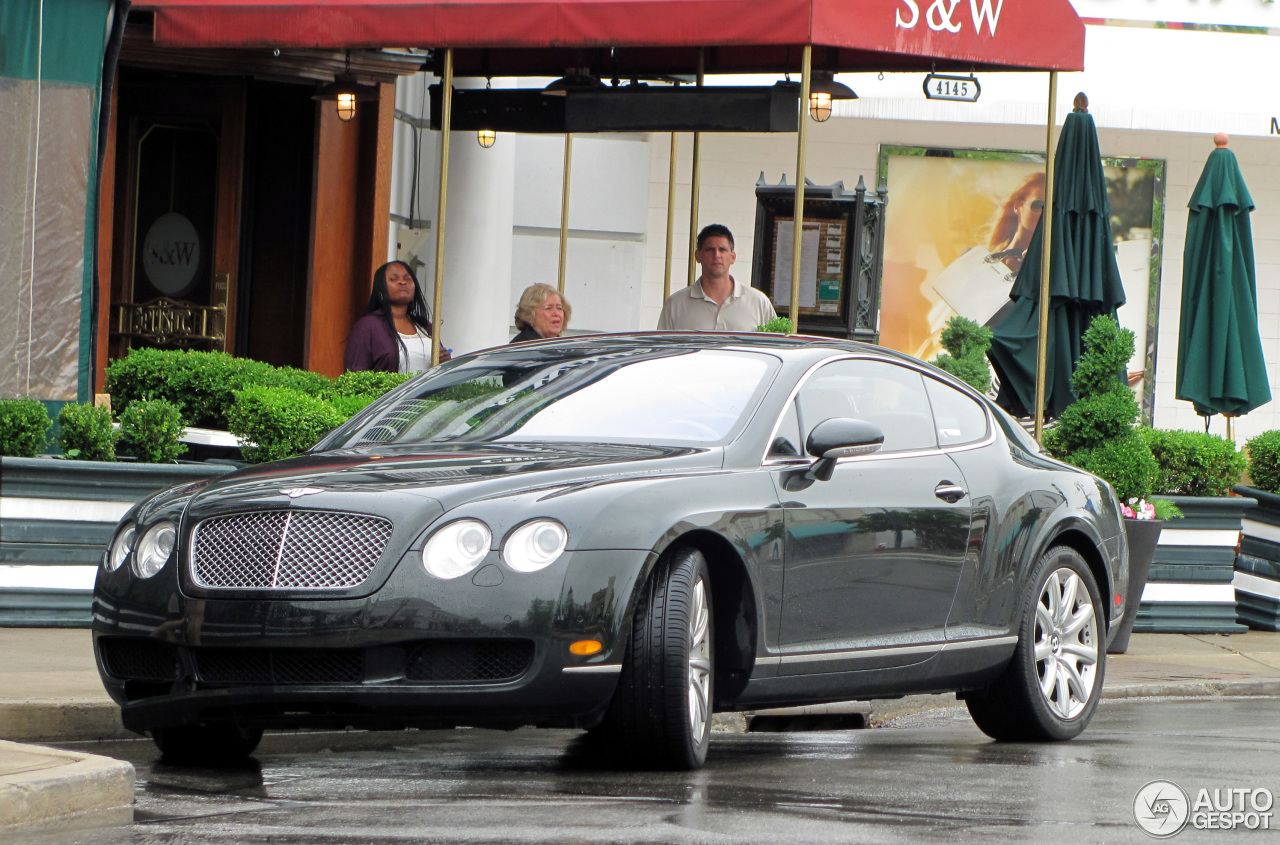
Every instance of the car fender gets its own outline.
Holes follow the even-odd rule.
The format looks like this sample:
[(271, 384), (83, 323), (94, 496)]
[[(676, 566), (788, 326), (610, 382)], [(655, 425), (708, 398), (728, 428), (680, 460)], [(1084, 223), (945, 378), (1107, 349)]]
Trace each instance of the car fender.
[(1105, 576), (1098, 578), (1100, 591), (1106, 602), (1117, 584), (1127, 584), (1127, 555), (1123, 532), (1113, 537), (1099, 526), (1113, 521), (1118, 506), (1109, 485), (1083, 472), (1063, 472), (1047, 489), (1004, 503), (999, 524), (989, 526), (980, 561), (973, 562), (975, 568), (958, 593), (948, 626), (949, 637), (963, 637), (1012, 632), (1024, 599), (1018, 585), (1024, 585), (1034, 565), (1048, 549), (1064, 539), (1076, 548), (1094, 550), (1084, 555), (1100, 565)]

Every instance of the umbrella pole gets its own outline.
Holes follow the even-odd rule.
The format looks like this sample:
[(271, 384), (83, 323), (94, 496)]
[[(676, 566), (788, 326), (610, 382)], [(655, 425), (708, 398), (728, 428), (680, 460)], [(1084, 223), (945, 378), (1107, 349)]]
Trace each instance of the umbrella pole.
[(798, 131), (796, 181), (794, 205), (791, 280), (789, 312), (791, 323), (791, 334), (795, 334), (798, 329), (799, 289), (802, 249), (806, 155), (808, 118), (807, 109), (809, 98), (812, 46), (806, 43), (803, 48), (801, 76), (801, 89), (798, 107), (800, 111)]
[(671, 135), (670, 148), (668, 202), (667, 226), (665, 248), (663, 304), (671, 293), (671, 265), (673, 249), (673, 238), (674, 232), (676, 175), (678, 148), (678, 134), (672, 131)]
[(1046, 136), (1046, 171), (1045, 204), (1041, 217), (1042, 227), (1042, 253), (1041, 286), (1039, 306), (1039, 330), (1038, 334), (1035, 402), (1034, 415), (1034, 436), (1037, 442), (1042, 442), (1044, 418), (1045, 390), (1050, 300), (1050, 275), (1052, 246), (1054, 146), (1053, 141), (1056, 107), (1057, 71), (1050, 71)]
[(567, 241), (569, 198), (573, 135), (567, 132), (565, 136), (564, 153), (562, 195), (562, 203), (559, 240), (558, 291), (563, 296), (565, 288), (565, 278), (567, 259)]
[[(687, 285), (693, 285), (697, 265), (696, 260), (700, 188), (701, 132), (693, 132), (690, 212), (689, 251), (687, 274)], [(696, 84), (699, 89), (704, 86), (704, 49), (699, 47)]]
[(444, 53), (444, 74), (442, 78), (442, 133), (440, 147), (440, 179), (436, 219), (435, 272), (433, 299), (433, 319), (431, 363), (433, 367), (440, 363), (442, 312), (442, 300), (445, 241), (445, 222), (451, 127), (453, 65), (451, 48), (445, 48)]

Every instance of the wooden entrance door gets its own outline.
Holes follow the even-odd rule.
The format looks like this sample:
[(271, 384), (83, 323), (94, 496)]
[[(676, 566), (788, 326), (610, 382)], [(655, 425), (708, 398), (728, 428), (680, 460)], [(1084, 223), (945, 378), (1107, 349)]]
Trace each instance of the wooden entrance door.
[(244, 84), (239, 82), (180, 79), (142, 72), (122, 73), (116, 124), (116, 201), (113, 230), (110, 358), (116, 358), (133, 345), (230, 351), (234, 344), (236, 275), (239, 264), (241, 191), (244, 136)]

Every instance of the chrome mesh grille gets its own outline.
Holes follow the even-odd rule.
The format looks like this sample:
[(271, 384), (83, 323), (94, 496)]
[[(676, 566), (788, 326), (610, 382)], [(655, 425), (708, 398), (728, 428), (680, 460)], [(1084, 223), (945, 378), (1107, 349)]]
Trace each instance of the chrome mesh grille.
[(268, 511), (211, 518), (198, 524), (192, 536), (192, 572), (195, 583), (203, 587), (237, 589), (338, 589), (355, 587), (366, 580), (381, 555), (392, 532), (392, 524), (384, 519), (364, 515), (314, 511)]

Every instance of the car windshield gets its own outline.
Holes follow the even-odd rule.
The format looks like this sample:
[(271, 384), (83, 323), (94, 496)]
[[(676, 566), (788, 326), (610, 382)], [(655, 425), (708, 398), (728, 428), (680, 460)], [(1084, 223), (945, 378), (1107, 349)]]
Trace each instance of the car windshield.
[(324, 444), (328, 448), (404, 443), (558, 441), (577, 442), (715, 444), (723, 442), (736, 433), (767, 385), (766, 377), (780, 364), (775, 357), (747, 351), (634, 348), (596, 351), (573, 347), (526, 349), (487, 353), (438, 371), (385, 400), (338, 433), (340, 442)]

